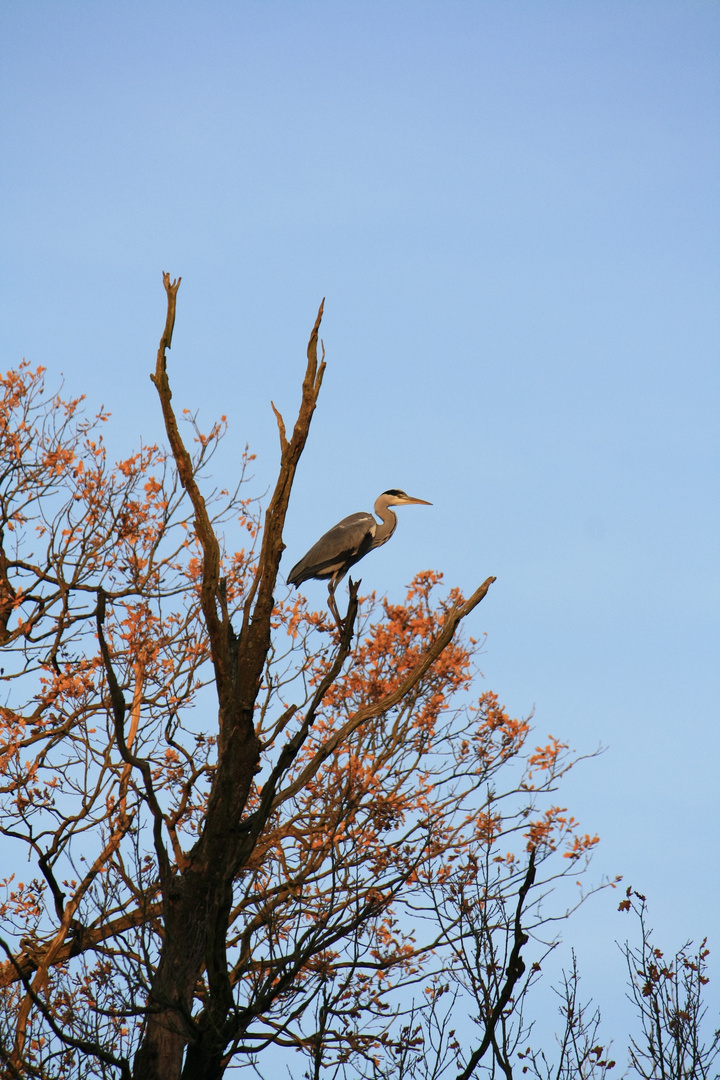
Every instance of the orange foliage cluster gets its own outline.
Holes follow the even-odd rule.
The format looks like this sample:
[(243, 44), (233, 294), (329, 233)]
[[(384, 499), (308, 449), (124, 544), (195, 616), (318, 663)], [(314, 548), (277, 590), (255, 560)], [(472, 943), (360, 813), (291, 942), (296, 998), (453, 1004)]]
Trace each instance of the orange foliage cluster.
[(561, 841), (565, 840), (567, 849), (564, 858), (577, 859), (586, 854), (599, 842), (599, 836), (577, 835), (578, 823), (574, 817), (566, 815), (566, 809), (552, 806), (543, 813), (542, 817), (530, 823), (528, 833), (528, 849), (545, 847), (554, 852)]

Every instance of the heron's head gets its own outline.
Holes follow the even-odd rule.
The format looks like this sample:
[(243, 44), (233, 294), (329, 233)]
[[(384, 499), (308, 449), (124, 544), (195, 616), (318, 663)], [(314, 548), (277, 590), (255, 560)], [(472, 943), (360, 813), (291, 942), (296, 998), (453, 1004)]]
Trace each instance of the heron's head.
[(380, 497), (387, 506), (412, 504), (433, 505), (425, 500), (408, 496), (404, 491), (397, 489), (389, 489), (383, 493)]

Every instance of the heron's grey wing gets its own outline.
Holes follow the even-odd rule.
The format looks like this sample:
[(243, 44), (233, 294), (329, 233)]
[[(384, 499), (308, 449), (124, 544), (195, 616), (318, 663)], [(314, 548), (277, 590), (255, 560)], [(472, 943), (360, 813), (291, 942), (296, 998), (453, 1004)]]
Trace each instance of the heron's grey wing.
[(322, 536), (300, 561), (293, 567), (287, 578), (288, 583), (296, 586), (311, 578), (325, 579), (330, 577), (343, 567), (347, 568), (369, 550), (378, 523), (371, 514), (361, 512), (346, 517)]

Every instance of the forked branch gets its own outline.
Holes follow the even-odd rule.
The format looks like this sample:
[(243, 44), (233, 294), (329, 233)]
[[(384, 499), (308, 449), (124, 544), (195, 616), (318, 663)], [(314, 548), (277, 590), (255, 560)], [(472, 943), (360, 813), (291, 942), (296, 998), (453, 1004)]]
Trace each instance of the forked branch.
[(220, 569), (220, 553), (219, 544), (210, 520), (205, 501), (196, 481), (191, 457), (181, 437), (172, 403), (172, 393), (168, 379), (166, 350), (170, 348), (175, 319), (177, 293), (182, 278), (172, 281), (168, 273), (163, 272), (163, 281), (167, 296), (167, 309), (166, 322), (158, 349), (155, 372), (150, 377), (158, 391), (167, 435), (180, 480), (192, 503), (196, 533), (203, 551), (201, 593), (201, 603), (210, 641), (212, 659), (217, 679), (218, 693), (221, 699), (229, 690), (230, 664), (227, 631), (223, 632), (223, 622), (218, 613), (219, 587)]
[(518, 894), (518, 898), (513, 927), (513, 945), (505, 974), (505, 981), (494, 1008), (487, 1020), (485, 1033), (480, 1045), (472, 1054), (465, 1069), (457, 1075), (457, 1080), (468, 1080), (489, 1048), (496, 1045), (495, 1036), (496, 1027), (511, 998), (515, 986), (525, 972), (525, 964), (520, 952), (529, 939), (522, 926), (522, 919), (526, 898), (536, 878), (536, 849), (532, 848), (526, 873)]

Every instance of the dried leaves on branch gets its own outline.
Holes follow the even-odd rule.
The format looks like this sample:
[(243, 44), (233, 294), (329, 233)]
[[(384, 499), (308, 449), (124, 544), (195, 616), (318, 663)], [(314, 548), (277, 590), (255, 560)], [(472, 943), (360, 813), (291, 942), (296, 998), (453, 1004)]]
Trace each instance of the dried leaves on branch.
[[(322, 382), (324, 359), (318, 357), (321, 308), (310, 338), (298, 414), (291, 432), (276, 409), (280, 440), (279, 476), (262, 521), (240, 465), (235, 487), (208, 494), (201, 478), (223, 435), (225, 418), (204, 433), (191, 414), (174, 412), (168, 369), (178, 285), (166, 276), (167, 316), (154, 374), (169, 450), (150, 445), (112, 465), (103, 442), (104, 412), (85, 420), (80, 402), (45, 393), (44, 372), (23, 365), (0, 380), (0, 639), (5, 690), (0, 711), (0, 743), (3, 846), (12, 865), (3, 882), (0, 1053), (3, 1075), (29, 1077), (221, 1077), (231, 1064), (274, 1074), (284, 1051), (311, 1076), (396, 1076), (437, 1059), (468, 1077), (482, 1061), (506, 1062), (523, 1028), (520, 1006), (550, 935), (548, 894), (565, 875), (575, 880), (595, 842), (556, 801), (557, 782), (574, 761), (556, 738), (536, 747), (527, 721), (512, 719), (490, 691), (473, 697), (475, 643), (463, 631), (463, 620), (489, 592), (490, 577), (466, 600), (431, 571), (416, 575), (400, 605), (360, 596), (354, 584), (344, 631), (286, 589), (278, 575), (286, 510)], [(475, 1024), (472, 1047), (461, 1047), (439, 1008), (447, 986), (468, 999)], [(559, 896), (555, 917), (576, 902)]]

